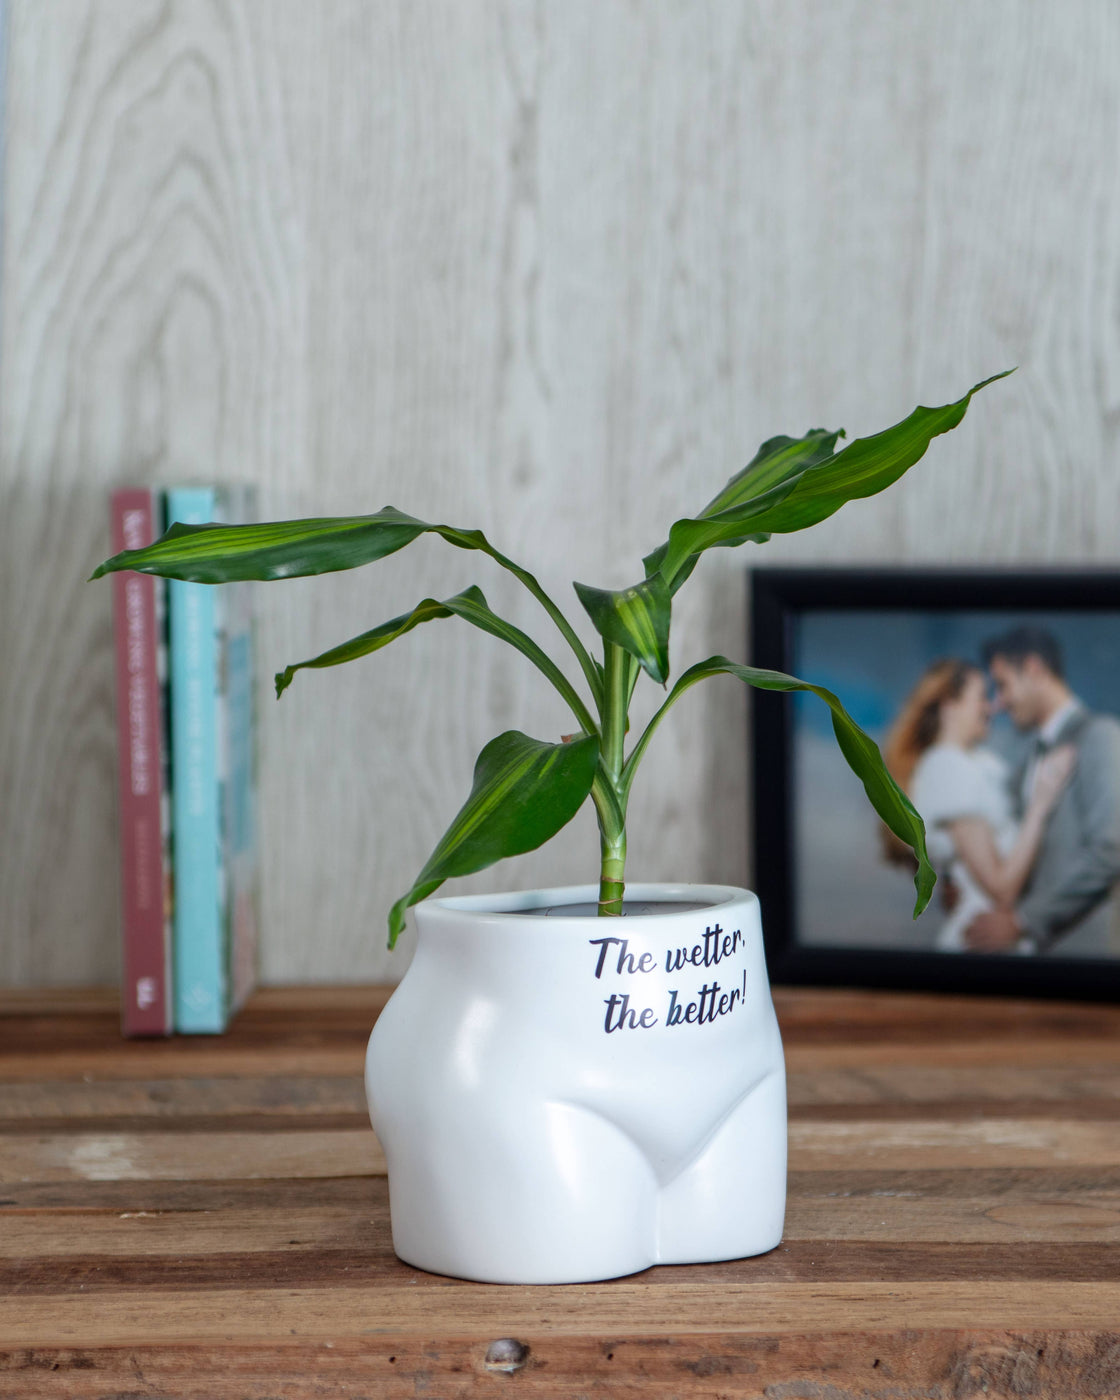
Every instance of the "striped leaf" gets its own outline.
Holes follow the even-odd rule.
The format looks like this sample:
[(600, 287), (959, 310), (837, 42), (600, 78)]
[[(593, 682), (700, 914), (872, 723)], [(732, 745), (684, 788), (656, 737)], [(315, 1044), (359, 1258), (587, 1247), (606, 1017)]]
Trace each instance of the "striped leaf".
[[(844, 434), (815, 428), (798, 440), (781, 435), (764, 442), (750, 463), (728, 481), (725, 487), (702, 511), (699, 518), (705, 519), (737, 506), (772, 489), (833, 454), (836, 440)], [(668, 540), (643, 560), (648, 576), (660, 570), (669, 552)], [(700, 557), (698, 553), (690, 556), (673, 576), (671, 591), (675, 594), (691, 574)], [(747, 542), (764, 543), (771, 537), (767, 532), (755, 532), (719, 541), (724, 546), (736, 546)]]
[(158, 541), (142, 549), (122, 551), (97, 567), (91, 579), (124, 569), (210, 584), (246, 580), (269, 581), (351, 569), (390, 556), (425, 533), (434, 533), (458, 548), (481, 551), (519, 579), (548, 612), (574, 652), (596, 700), (601, 695), (601, 676), (565, 617), (534, 576), (494, 548), (481, 531), (424, 522), (389, 506), (372, 515), (294, 520), (243, 525), (173, 525)]
[(320, 669), (345, 663), (375, 652), (422, 623), (435, 619), (457, 616), (513, 646), (537, 666), (567, 702), (584, 730), (589, 733), (595, 730), (594, 721), (576, 691), (562, 671), (528, 635), (493, 612), (479, 587), (473, 586), (442, 602), (429, 598), (419, 603), (410, 613), (402, 615), (333, 648), (310, 660), (290, 665), (275, 676), (277, 698), (289, 686), (296, 672), (303, 669)]
[(208, 584), (248, 580), (273, 580), (314, 575), (353, 568), (381, 559), (406, 546), (426, 530), (437, 529), (387, 506), (375, 515), (308, 519), (240, 525), (173, 525), (160, 539), (144, 549), (123, 551), (98, 566), (91, 577), (95, 579), (114, 571), (131, 570)]
[[(450, 599), (443, 603), (429, 598), (421, 601), (412, 611), (391, 620), (327, 651), (312, 659), (289, 665), (275, 676), (276, 695), (278, 699), (291, 683), (296, 673), (304, 669), (321, 669), (349, 662), (377, 651), (424, 622), (451, 616)], [(466, 593), (479, 593), (475, 587)]]
[(602, 590), (578, 583), (573, 584), (578, 596), (601, 636), (635, 656), (645, 671), (659, 684), (664, 684), (669, 674), (668, 648), (671, 613), (671, 596), (663, 578), (657, 573), (637, 585), (616, 591)]
[(818, 429), (798, 440), (771, 439), (771, 443), (785, 444), (766, 454), (766, 443), (753, 463), (730, 482), (699, 517), (678, 520), (671, 528), (668, 542), (646, 558), (647, 570), (659, 570), (674, 591), (695, 565), (698, 554), (711, 547), (737, 545), (761, 535), (795, 532), (824, 520), (848, 501), (880, 493), (923, 456), (932, 438), (959, 425), (974, 394), (1012, 371), (1007, 371), (977, 384), (958, 401), (938, 408), (919, 407), (903, 421), (874, 436), (856, 440), (837, 454), (832, 451), (837, 435)]
[(472, 791), (407, 893), (394, 904), (389, 916), (389, 948), (393, 947), (404, 927), (406, 909), (433, 893), (446, 879), (474, 873), (501, 859), (531, 851), (550, 839), (572, 819), (590, 792), (598, 763), (599, 744), (597, 735), (587, 735), (568, 743), (548, 744), (511, 729), (486, 744), (476, 763)]
[(779, 435), (763, 443), (750, 463), (728, 481), (725, 486), (701, 512), (702, 517), (707, 518), (740, 505), (792, 479), (808, 468), (834, 455), (836, 441), (845, 435), (843, 430), (812, 429), (799, 440)]
[(754, 687), (771, 691), (812, 693), (829, 706), (835, 735), (845, 760), (860, 779), (873, 808), (890, 830), (913, 850), (918, 862), (915, 884), (917, 896), (914, 912), (915, 919), (927, 905), (936, 879), (926, 851), (924, 824), (908, 798), (890, 775), (874, 742), (849, 716), (833, 692), (783, 673), (740, 665), (722, 656), (714, 656), (690, 668), (680, 676), (663, 705), (651, 721), (628, 761), (623, 777), (626, 791), (656, 727), (667, 711), (686, 690), (701, 681), (717, 675), (731, 675)]

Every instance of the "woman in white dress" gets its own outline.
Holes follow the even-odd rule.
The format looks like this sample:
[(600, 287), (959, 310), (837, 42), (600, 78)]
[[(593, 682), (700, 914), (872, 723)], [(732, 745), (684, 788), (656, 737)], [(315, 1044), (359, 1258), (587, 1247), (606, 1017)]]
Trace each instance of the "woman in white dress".
[[(989, 711), (984, 673), (962, 661), (950, 659), (935, 662), (914, 687), (885, 741), (883, 752), (888, 769), (910, 797), (926, 826), (928, 855), (940, 878), (948, 877), (958, 896), (934, 944), (941, 951), (965, 951), (964, 931), (979, 912), (996, 907), (1012, 908), (1030, 875), (1049, 816), (1076, 763), (1074, 747), (1062, 745), (1039, 759), (1029, 780), (1030, 795), (1021, 819), (1016, 819), (1010, 773), (1002, 758), (982, 744), (988, 733)], [(892, 860), (909, 851), (891, 838), (885, 849)]]

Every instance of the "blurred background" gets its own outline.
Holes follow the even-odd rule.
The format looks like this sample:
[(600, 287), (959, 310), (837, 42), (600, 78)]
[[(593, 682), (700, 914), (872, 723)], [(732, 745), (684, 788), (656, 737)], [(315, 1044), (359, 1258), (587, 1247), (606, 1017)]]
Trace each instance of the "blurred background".
[[(699, 509), (766, 437), (825, 425), (865, 434), (1016, 364), (897, 487), (809, 532), (754, 551), (759, 563), (1115, 562), (1118, 552), (1117, 432), (1120, 427), (1120, 9), (1110, 0), (739, 0), (445, 0), (7, 0), (0, 360), (0, 981), (13, 986), (115, 982), (119, 910), (110, 588), (83, 582), (107, 552), (110, 486), (200, 478), (257, 482), (267, 517), (369, 512), (389, 503), (424, 518), (482, 529), (566, 604), (586, 637), (570, 580), (622, 587), (677, 516)], [(489, 561), (429, 539), (360, 572), (258, 587), (264, 981), (396, 979), (409, 953), (386, 954), (384, 918), (465, 796), (478, 748), (509, 726), (551, 740), (571, 725), (566, 709), (520, 656), (452, 619), (422, 629), (363, 663), (301, 677), (277, 704), (271, 674), (413, 606), (477, 582), (497, 609), (548, 643), (548, 619)], [(748, 880), (746, 697), (729, 679), (691, 693), (665, 725), (634, 790), (629, 873), (632, 879)], [(745, 657), (748, 550), (712, 552), (677, 600), (674, 670), (715, 651)], [(598, 838), (589, 808), (553, 844), (459, 886), (500, 889), (596, 879)]]
[[(804, 610), (791, 622), (791, 670), (841, 694), (848, 712), (885, 752), (892, 727), (921, 676), (940, 658), (955, 658), (973, 666), (982, 665), (986, 642), (1024, 624), (1048, 631), (1060, 650), (1065, 678), (1077, 698), (1093, 712), (1115, 714), (1120, 707), (1120, 626), (1115, 608), (1084, 612), (1037, 609), (994, 609), (988, 597), (989, 610), (905, 608), (901, 610)], [(912, 920), (913, 867), (884, 859), (880, 823), (838, 748), (827, 708), (806, 693), (793, 696), (792, 776), (794, 919), (798, 941), (821, 946), (933, 951), (937, 937), (950, 915), (939, 888), (922, 916)], [(1112, 911), (1061, 937), (1056, 956), (1100, 958), (1120, 956), (1120, 890), (1107, 897)], [(1036, 731), (1020, 731), (1005, 711), (991, 713), (983, 747), (1003, 759), (1009, 783), (1025, 770), (1037, 742)]]

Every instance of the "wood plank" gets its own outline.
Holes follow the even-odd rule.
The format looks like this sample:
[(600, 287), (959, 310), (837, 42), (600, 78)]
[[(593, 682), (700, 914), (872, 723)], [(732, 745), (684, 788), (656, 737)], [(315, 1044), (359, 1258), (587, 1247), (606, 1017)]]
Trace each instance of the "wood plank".
[(785, 1241), (895, 1241), (947, 1243), (1010, 1243), (1018, 1246), (1029, 1242), (1058, 1241), (1088, 1248), (1108, 1241), (1114, 1269), (1118, 1253), (1112, 1245), (1120, 1244), (1120, 1194), (1088, 1193), (1036, 1199), (1020, 1196), (1012, 1200), (984, 1196), (918, 1199), (901, 1192), (885, 1192), (873, 1198), (798, 1197), (789, 1201), (784, 1236)]
[(1109, 1200), (1120, 1188), (1120, 1164), (1088, 1166), (1047, 1167), (1012, 1167), (999, 1163), (959, 1168), (931, 1168), (923, 1166), (900, 1169), (888, 1169), (863, 1163), (853, 1169), (790, 1170), (787, 1187), (791, 1197), (812, 1197), (827, 1194), (842, 1198), (868, 1196), (873, 1197), (909, 1194), (950, 1199), (989, 1196), (1004, 1199), (1036, 1198), (1047, 1195), (1098, 1194)]
[[(777, 989), (775, 993), (792, 1085), (816, 1075), (847, 1077), (850, 1087), (864, 1074), (863, 1096), (878, 1082), (885, 1093), (903, 1075), (927, 1076), (927, 1094), (936, 1094), (945, 1074), (981, 1066), (1012, 1079), (1040, 1072), (1052, 1082), (1081, 1070), (1115, 1082), (1108, 1072), (1120, 1062), (1120, 1016), (1115, 1008), (947, 997), (948, 1009), (938, 1012), (938, 998), (899, 993), (888, 1014), (870, 993)], [(12, 1004), (26, 1003), (26, 1013), (0, 1019), (0, 1076), (5, 1081), (82, 1078), (96, 1049), (99, 1078), (222, 1076), (242, 1074), (361, 1074), (365, 1040), (391, 987), (319, 988), (266, 988), (224, 1038), (182, 1037), (139, 1043), (122, 1043), (110, 994), (98, 994), (96, 1012), (51, 1018), (49, 994), (12, 994)], [(293, 1034), (300, 1040), (300, 1056), (291, 1054)], [(873, 1016), (864, 1016), (867, 1006), (880, 1008)], [(1032, 1023), (1029, 1007), (1040, 1008)], [(314, 998), (324, 990), (321, 1008)]]
[[(383, 1179), (377, 1179), (340, 1204), (314, 1196), (273, 1200), (271, 1192), (257, 1192), (255, 1205), (216, 1201), (209, 1191), (174, 1205), (119, 1210), (89, 1203), (46, 1210), (3, 1210), (0, 1259), (28, 1261), (32, 1259), (246, 1254), (281, 1250), (368, 1249), (374, 1237), (389, 1250), (388, 1211)], [(999, 1244), (1019, 1248), (1021, 1269), (1039, 1256), (1021, 1246), (1041, 1243), (1071, 1245), (1082, 1251), (1106, 1247), (1113, 1264), (1120, 1235), (1120, 1190), (1005, 1195), (924, 1195), (916, 1191), (881, 1188), (873, 1194), (857, 1195), (806, 1191), (789, 1195), (782, 1247), (814, 1242), (873, 1242), (879, 1246)]]
[[(827, 1043), (844, 1044), (890, 1039), (904, 1044), (917, 1040), (971, 1041), (1021, 1039), (1083, 1040), (1094, 1036), (1111, 1043), (1120, 1033), (1120, 1007), (1104, 1004), (898, 992), (888, 994), (839, 988), (792, 988), (775, 985), (771, 992), (784, 1040), (791, 1044)], [(261, 986), (235, 1020), (227, 1037), (242, 1038), (258, 1028), (283, 1023), (293, 1032), (346, 1029), (365, 1034), (394, 989), (385, 983), (301, 984)], [(114, 987), (4, 987), (0, 987), (0, 1018), (65, 1018), (53, 1028), (58, 1035), (99, 1033), (112, 1039), (118, 1032), (119, 994)], [(139, 1043), (141, 1047), (190, 1045), (190, 1036)]]
[(281, 1211), (298, 1210), (319, 1205), (359, 1205), (386, 1190), (385, 1177), (363, 1175), (354, 1177), (260, 1178), (224, 1178), (108, 1181), (75, 1179), (52, 1182), (7, 1182), (0, 1192), (0, 1219), (16, 1211), (64, 1211), (70, 1213), (107, 1211), (219, 1211), (265, 1207)]
[(1120, 1098), (1095, 1099), (1084, 1096), (1068, 1104), (1052, 1097), (1038, 1100), (968, 1099), (947, 1102), (915, 1101), (844, 1104), (816, 1104), (795, 1106), (788, 1110), (788, 1121), (800, 1124), (819, 1122), (841, 1123), (851, 1121), (866, 1123), (943, 1122), (1040, 1120), (1111, 1122), (1120, 1120)]
[(228, 1051), (301, 1047), (310, 1054), (344, 1048), (360, 1051), (393, 988), (381, 986), (329, 989), (320, 1002), (313, 988), (263, 990), (242, 1009), (222, 1036), (176, 1036), (128, 1041), (122, 1039), (116, 1005), (102, 996), (88, 1009), (52, 1010), (49, 998), (29, 995), (13, 997), (15, 1015), (0, 1015), (0, 1052), (24, 1055), (35, 1051), (49, 1056), (84, 1053), (90, 1057), (110, 1051), (117, 1061), (134, 1065), (138, 1078), (159, 1073), (160, 1066), (177, 1064), (182, 1058), (221, 1061)]
[[(62, 1211), (70, 1214), (105, 1211), (231, 1211), (270, 1208), (285, 1212), (327, 1207), (353, 1207), (364, 1211), (368, 1202), (387, 1198), (385, 1177), (365, 1175), (297, 1178), (224, 1178), (124, 1181), (80, 1180), (6, 1182), (0, 1195), (0, 1221), (19, 1211)], [(867, 1199), (890, 1207), (892, 1200), (989, 1201), (998, 1204), (1051, 1199), (1112, 1207), (1120, 1195), (1120, 1166), (1046, 1168), (998, 1167), (887, 1170), (866, 1168), (790, 1171), (787, 1196), (792, 1211), (799, 1201), (834, 1200), (840, 1208), (847, 1202)]]
[(342, 1113), (268, 1113), (158, 1117), (144, 1115), (0, 1120), (0, 1143), (4, 1138), (90, 1134), (108, 1136), (159, 1133), (189, 1138), (196, 1135), (292, 1132), (315, 1133), (366, 1130), (369, 1126), (368, 1110)]
[[(1072, 1039), (1031, 1043), (951, 1042), (901, 1046), (888, 1042), (871, 1045), (785, 1045), (786, 1070), (792, 1075), (812, 1075), (844, 1069), (855, 1070), (912, 1067), (921, 1071), (955, 1069), (983, 1074), (990, 1068), (1040, 1069), (1057, 1072), (1080, 1069), (1099, 1071), (1120, 1065), (1120, 1040)], [(235, 1043), (195, 1042), (145, 1043), (144, 1048), (118, 1041), (96, 1051), (97, 1079), (142, 1080), (144, 1053), (151, 1053), (153, 1078), (191, 1077), (286, 1076), (293, 1078), (327, 1076), (362, 1076), (366, 1035), (352, 1035), (349, 1043), (288, 1048), (278, 1036), (272, 1045), (242, 1046)], [(15, 1047), (0, 1055), (0, 1082), (32, 1083), (79, 1079), (91, 1069), (92, 1049), (53, 1049), (45, 1044), (41, 1049), (27, 1050)]]
[(893, 1121), (854, 1120), (830, 1122), (789, 1122), (789, 1163), (794, 1170), (865, 1165), (870, 1158), (882, 1168), (982, 1166), (995, 1163), (1007, 1167), (1039, 1167), (1068, 1164), (1111, 1166), (1120, 1163), (1120, 1122), (1101, 1123), (1060, 1119), (1006, 1119), (995, 1116), (978, 1121), (953, 1122), (922, 1119)]
[[(41, 1080), (36, 1083), (0, 1083), (0, 1134), (31, 1131), (80, 1131), (100, 1126), (108, 1130), (202, 1130), (287, 1124), (290, 1128), (328, 1126), (328, 1120), (348, 1118), (355, 1127), (369, 1120), (363, 1082), (359, 1076), (307, 1075), (301, 1078), (282, 1076), (190, 1077), (139, 1082), (132, 1079), (82, 1082)], [(943, 1119), (1054, 1117), (1108, 1121), (1120, 1115), (1120, 1075), (1097, 1074), (1092, 1082), (1062, 1070), (1032, 1082), (1031, 1072), (1016, 1073), (1015, 1082), (996, 1085), (986, 1094), (973, 1076), (962, 1075), (940, 1098), (920, 1082), (912, 1088), (904, 1071), (898, 1072), (889, 1086), (868, 1086), (848, 1100), (835, 1097), (844, 1077), (836, 1074), (822, 1087), (813, 1076), (790, 1076), (789, 1117), (795, 1121)], [(1015, 1088), (1040, 1090), (1034, 1097), (1012, 1097)]]
[[(0, 1149), (0, 1183), (35, 1181), (175, 1179), (359, 1175), (385, 1172), (384, 1156), (371, 1129), (314, 1132), (181, 1132), (153, 1130), (137, 1133), (83, 1132), (9, 1135)], [(977, 1121), (899, 1120), (791, 1121), (788, 1128), (790, 1168), (796, 1170), (855, 1168), (865, 1163), (870, 1152), (882, 1168), (983, 1166), (1040, 1167), (1064, 1165), (1111, 1166), (1120, 1163), (1120, 1122), (990, 1118)]]
[(787, 1042), (784, 1047), (787, 1072), (804, 1074), (846, 1069), (879, 1071), (882, 1067), (913, 1067), (921, 1070), (959, 1068), (981, 1075), (991, 1067), (1066, 1069), (1082, 1067), (1094, 1070), (1120, 1065), (1120, 1039), (1061, 1037), (1002, 1041), (985, 1039), (957, 1041), (946, 1036), (941, 1042), (900, 1043), (887, 1039), (874, 1043), (801, 1044)]
[(364, 1068), (365, 1036), (342, 1045), (287, 1047), (279, 1037), (270, 1045), (244, 1047), (200, 1037), (171, 1042), (145, 1042), (142, 1051), (138, 1043), (117, 1042), (104, 1048), (13, 1050), (0, 1052), (0, 1082), (30, 1083), (81, 1079), (95, 1060), (98, 1080), (138, 1081), (144, 1079), (142, 1064), (148, 1054), (155, 1078), (271, 1076), (290, 1078), (361, 1077)]
[[(855, 1025), (866, 1036), (870, 1026), (883, 1030), (922, 1027), (922, 1035), (962, 1035), (965, 1025), (980, 1026), (990, 1035), (1071, 1033), (1083, 1036), (1090, 1028), (1107, 1037), (1120, 1030), (1120, 1007), (1105, 1004), (966, 996), (939, 993), (862, 991), (838, 987), (788, 987), (777, 984), (771, 989), (775, 1008), (785, 1035), (843, 1040)], [(394, 989), (391, 984), (374, 982), (314, 983), (264, 984), (255, 990), (251, 1003), (241, 1012), (235, 1025), (244, 1025), (282, 1012), (291, 1022), (325, 1023), (346, 1012), (359, 1016), (383, 1006)], [(24, 987), (0, 986), (0, 1016), (92, 1014), (112, 1020), (119, 1012), (119, 992), (115, 986)]]
[(1109, 1040), (1120, 1033), (1120, 1007), (1104, 1003), (1045, 1001), (1029, 998), (968, 996), (939, 993), (869, 991), (843, 988), (793, 988), (776, 986), (771, 991), (784, 1038), (803, 1043), (813, 1039), (848, 1043), (853, 1036), (866, 1043), (885, 1037), (905, 1042), (914, 1038), (966, 1040), (1016, 1038), (1082, 1038), (1093, 1033)]
[[(56, 1299), (141, 1289), (151, 1295), (153, 1311), (172, 1311), (177, 1299), (200, 1291), (227, 1289), (383, 1289), (417, 1284), (416, 1272), (392, 1258), (387, 1232), (363, 1230), (349, 1244), (250, 1252), (164, 1253), (142, 1255), (78, 1254), (63, 1258), (34, 1256), (20, 1261), (0, 1260), (0, 1294)], [(734, 1290), (747, 1282), (753, 1288), (803, 1283), (924, 1285), (955, 1282), (968, 1287), (984, 1279), (1007, 1283), (1116, 1283), (1115, 1246), (1109, 1243), (1020, 1245), (958, 1244), (901, 1245), (897, 1243), (816, 1241), (785, 1244), (764, 1257), (718, 1265), (693, 1266), (687, 1281), (683, 1267), (659, 1266), (638, 1275), (653, 1297), (660, 1294), (662, 1312), (671, 1314), (680, 1281), (694, 1282), (697, 1268), (708, 1286)], [(458, 1281), (429, 1277), (421, 1285), (429, 1290), (458, 1290)]]
[[(293, 1017), (312, 1017), (322, 1021), (341, 1012), (363, 1013), (371, 1006), (378, 1010), (392, 993), (393, 987), (384, 983), (315, 983), (261, 985), (254, 992), (251, 1005), (240, 1016), (282, 1012)], [(0, 985), (0, 1017), (21, 1016), (90, 1014), (111, 1019), (119, 1016), (119, 989), (115, 986), (25, 987)]]
[(379, 1243), (388, 1248), (388, 1217), (383, 1198), (375, 1215), (373, 1195), (359, 1207), (311, 1207), (291, 1212), (265, 1205), (250, 1209), (159, 1211), (133, 1210), (107, 1213), (54, 1211), (20, 1215), (5, 1213), (0, 1239), (0, 1259), (25, 1261), (84, 1257), (108, 1259), (166, 1255), (216, 1256), (298, 1250), (302, 1253), (353, 1248), (368, 1253), (375, 1232)]
[(290, 1132), (180, 1134), (153, 1132), (128, 1134), (94, 1133), (55, 1134), (39, 1137), (11, 1136), (0, 1147), (0, 1185), (24, 1181), (189, 1179), (242, 1178), (384, 1174), (384, 1157), (372, 1130), (338, 1131), (321, 1134)]
[[(185, 1075), (181, 1078), (103, 1079), (99, 1066), (98, 1078), (0, 1082), (0, 1132), (84, 1130), (99, 1124), (163, 1127), (238, 1119), (264, 1127), (272, 1119), (285, 1118), (294, 1129), (302, 1118), (315, 1127), (327, 1115), (348, 1115), (366, 1121), (365, 1091), (360, 1074)], [(883, 1070), (798, 1072), (788, 1075), (789, 1116), (796, 1121), (853, 1118), (874, 1119), (972, 1116), (1097, 1118), (1106, 1121), (1120, 1112), (1120, 1073), (1104, 1069), (1012, 1068), (983, 1075), (971, 1071), (893, 1066)]]
[(1065, 1400), (1111, 1396), (1120, 1367), (1120, 1338), (1060, 1329), (1007, 1332), (910, 1327), (905, 1333), (711, 1334), (695, 1337), (672, 1330), (658, 1336), (556, 1335), (548, 1329), (520, 1336), (528, 1354), (515, 1379), (486, 1369), (489, 1337), (336, 1338), (312, 1343), (281, 1339), (265, 1344), (228, 1343), (22, 1348), (0, 1351), (0, 1394), (27, 1400), (88, 1400), (93, 1390), (100, 1396), (172, 1395), (183, 1400), (347, 1400), (359, 1396), (437, 1395), (447, 1400), (508, 1395), (512, 1384), (527, 1397), (585, 1397), (589, 1400), (721, 1400), (769, 1395), (770, 1400), (949, 1400), (1033, 1396)]
[(239, 1338), (247, 1343), (285, 1337), (309, 1338), (467, 1335), (492, 1332), (498, 1318), (506, 1335), (545, 1329), (560, 1336), (582, 1333), (663, 1336), (670, 1306), (675, 1329), (696, 1335), (725, 1332), (764, 1333), (908, 1329), (918, 1318), (927, 1328), (1022, 1329), (1057, 1327), (1111, 1329), (1120, 1315), (1120, 1282), (962, 1281), (923, 1283), (786, 1283), (704, 1282), (701, 1269), (693, 1282), (678, 1281), (670, 1292), (648, 1286), (645, 1277), (577, 1288), (459, 1284), (453, 1287), (424, 1288), (416, 1275), (396, 1287), (240, 1288), (176, 1292), (173, 1308), (154, 1308), (150, 1291), (114, 1289), (106, 1292), (56, 1292), (45, 1298), (10, 1296), (0, 1299), (0, 1330), (26, 1346), (123, 1346), (140, 1336), (149, 1343), (230, 1339), (232, 1318)]
[[(175, 1297), (205, 1290), (257, 1288), (389, 1288), (408, 1285), (457, 1290), (458, 1281), (418, 1275), (392, 1256), (387, 1220), (366, 1220), (354, 1224), (348, 1241), (335, 1221), (322, 1240), (303, 1239), (302, 1221), (292, 1220), (287, 1227), (301, 1236), (259, 1249), (177, 1247), (171, 1240), (189, 1235), (183, 1228), (169, 1232), (158, 1248), (133, 1252), (108, 1249), (59, 1255), (32, 1251), (18, 1259), (0, 1258), (0, 1295), (57, 1297), (134, 1288), (165, 1296), (154, 1308), (171, 1308)], [(1116, 1245), (1107, 1241), (989, 1243), (908, 1242), (831, 1239), (789, 1240), (770, 1253), (747, 1260), (699, 1266), (657, 1266), (637, 1275), (670, 1311), (679, 1285), (701, 1280), (713, 1288), (804, 1283), (880, 1284), (886, 1282), (923, 1285), (940, 1282), (1116, 1282)]]
[(1061, 1103), (1063, 1113), (1077, 1110), (1082, 1101), (1120, 1100), (1120, 1067), (1098, 1062), (1084, 1065), (1050, 1064), (1027, 1066), (1020, 1064), (986, 1064), (981, 1072), (974, 1066), (897, 1063), (835, 1068), (824, 1066), (809, 1070), (793, 1070), (787, 1074), (787, 1094), (791, 1112), (803, 1113), (808, 1109), (867, 1104), (930, 1105), (943, 1108), (956, 1103), (995, 1104), (1032, 1101)]
[[(0, 1118), (0, 1137), (92, 1134), (115, 1135), (159, 1133), (183, 1136), (242, 1133), (362, 1131), (370, 1126), (368, 1109), (363, 1106), (346, 1111), (321, 1111), (306, 1103), (280, 1112), (228, 1112), (217, 1114), (170, 1114), (165, 1111), (118, 1115), (104, 1114)], [(852, 1122), (865, 1129), (870, 1123), (910, 1125), (924, 1123), (1054, 1121), (1057, 1103), (1051, 1099), (1036, 1101), (999, 1101), (999, 1113), (993, 1113), (991, 1101), (962, 1102), (948, 1105), (903, 1103), (816, 1105), (791, 1109), (787, 1118), (791, 1125)], [(1120, 1100), (1081, 1100), (1072, 1105), (1062, 1105), (1061, 1123), (1080, 1121), (1101, 1124), (1120, 1122)], [(354, 1098), (361, 1101), (360, 1087)]]
[(93, 1119), (146, 1118), (169, 1124), (206, 1115), (223, 1118), (253, 1115), (319, 1116), (324, 1113), (366, 1113), (364, 1086), (360, 1075), (311, 1075), (295, 1077), (273, 1073), (241, 1076), (190, 1076), (162, 1079), (153, 1075), (142, 1079), (104, 1080), (87, 1073), (81, 1080), (42, 1080), (26, 1083), (0, 1082), (0, 1131), (13, 1131), (16, 1123), (62, 1118), (72, 1123)]
[(378, 1007), (301, 1017), (281, 1010), (260, 1013), (252, 1005), (240, 1013), (222, 1035), (176, 1036), (123, 1041), (116, 1016), (76, 1014), (64, 1017), (47, 1014), (26, 1015), (0, 1019), (0, 1050), (22, 1053), (34, 1050), (96, 1053), (104, 1049), (114, 1049), (131, 1056), (138, 1067), (146, 1061), (155, 1069), (165, 1061), (175, 1061), (182, 1052), (207, 1053), (219, 1060), (227, 1047), (239, 1050), (298, 1044), (310, 1050), (363, 1046), (378, 1015)]

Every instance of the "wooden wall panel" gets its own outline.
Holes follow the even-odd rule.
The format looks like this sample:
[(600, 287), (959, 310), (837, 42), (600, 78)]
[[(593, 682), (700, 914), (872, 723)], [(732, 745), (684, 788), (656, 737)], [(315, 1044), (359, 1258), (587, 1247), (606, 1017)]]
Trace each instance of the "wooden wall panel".
[[(887, 497), (848, 509), (810, 535), (767, 545), (766, 561), (1114, 561), (1120, 512), (1117, 490), (1120, 15), (1107, 0), (882, 5), (872, 0), (684, 4), (243, 0), (11, 0), (9, 20), (0, 410), (0, 979), (16, 984), (112, 981), (116, 972), (117, 879), (108, 588), (81, 582), (107, 548), (105, 496), (110, 483), (214, 476), (256, 479), (274, 515), (400, 508), (484, 529), (566, 601), (571, 579), (624, 585), (675, 515), (704, 502), (765, 436), (817, 424), (871, 430), (1013, 363), (1020, 373), (976, 403), (965, 426)], [(476, 749), (510, 725), (549, 737), (567, 718), (516, 655), (445, 621), (350, 669), (301, 677), (278, 706), (270, 697), (270, 672), (441, 591), (480, 582), (494, 605), (545, 640), (549, 626), (492, 565), (429, 540), (372, 571), (260, 589), (267, 979), (392, 978), (404, 963), (383, 954), (382, 916), (465, 793)], [(746, 878), (744, 699), (728, 681), (681, 705), (639, 785), (631, 842), (633, 878)], [(708, 562), (678, 606), (676, 666), (718, 649), (743, 654), (745, 559), (730, 553)], [(595, 827), (586, 813), (551, 847), (467, 887), (579, 881), (595, 876)]]

